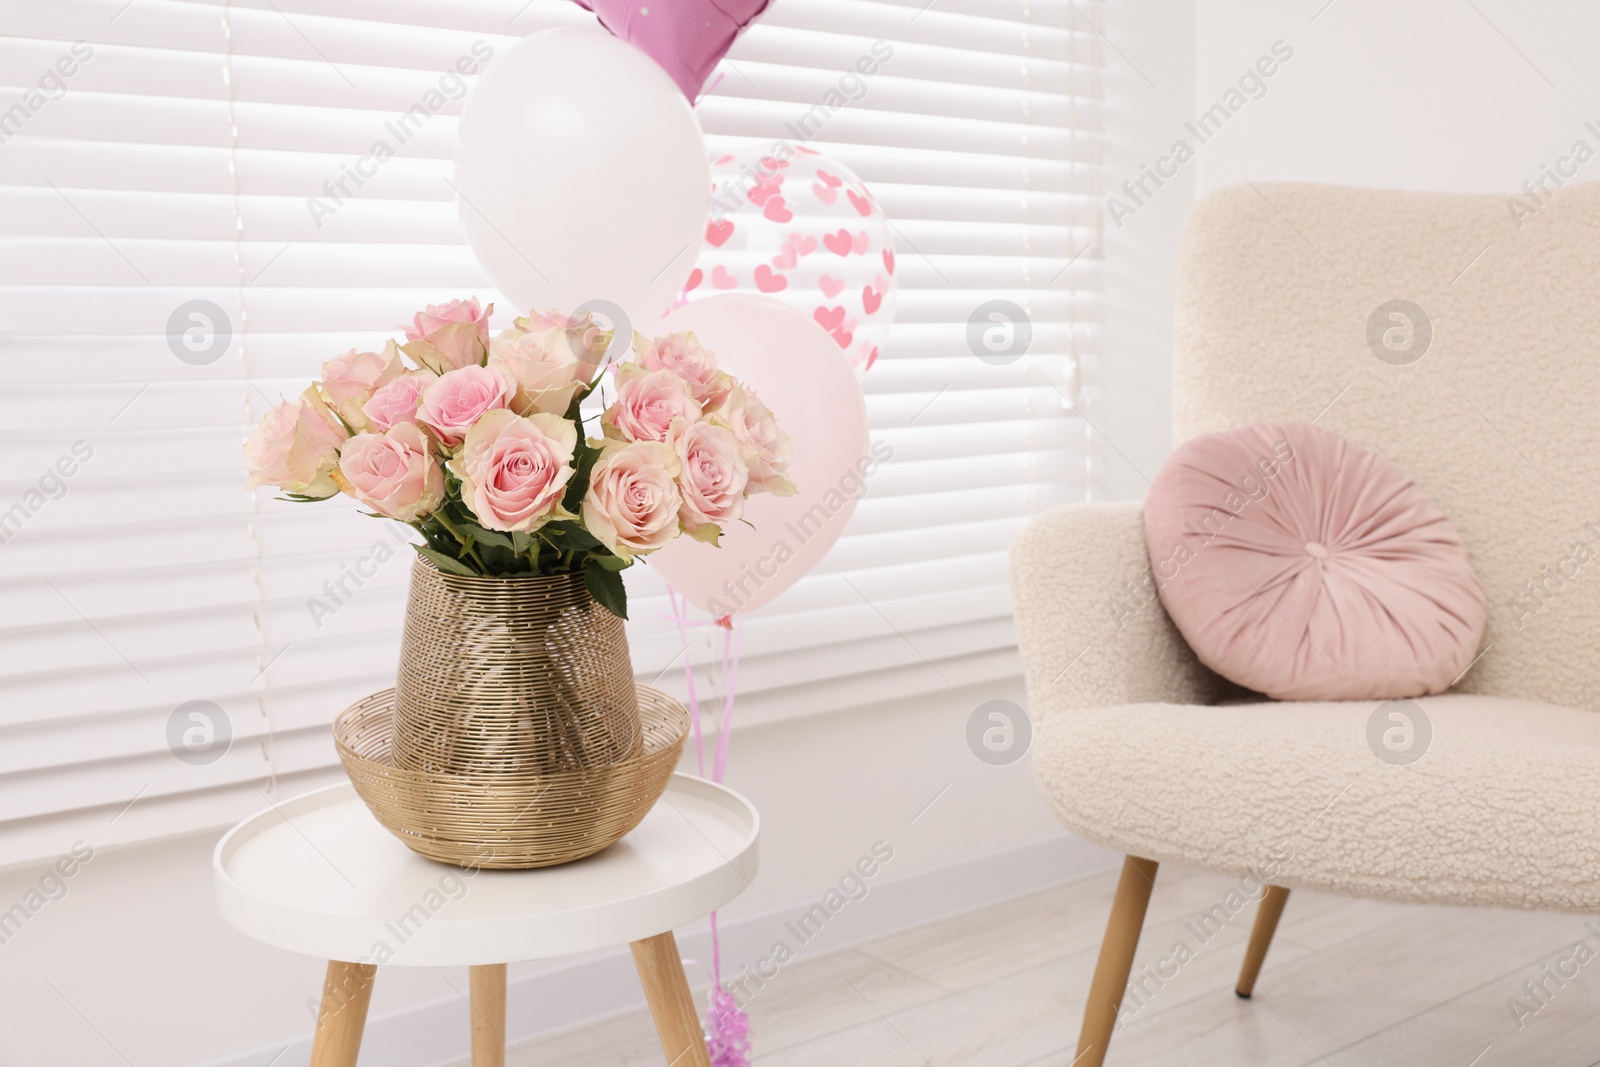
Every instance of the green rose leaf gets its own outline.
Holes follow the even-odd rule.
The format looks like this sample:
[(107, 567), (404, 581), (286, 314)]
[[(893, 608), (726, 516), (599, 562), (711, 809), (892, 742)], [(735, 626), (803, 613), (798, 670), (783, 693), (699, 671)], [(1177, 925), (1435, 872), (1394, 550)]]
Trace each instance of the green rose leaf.
[(430, 548), (416, 546), (416, 551), (421, 555), (429, 559), (442, 572), (471, 577), (479, 576), (477, 571), (453, 557)]
[(587, 561), (584, 570), (585, 585), (596, 601), (619, 618), (627, 619), (626, 591), (621, 574), (598, 565), (592, 559)]

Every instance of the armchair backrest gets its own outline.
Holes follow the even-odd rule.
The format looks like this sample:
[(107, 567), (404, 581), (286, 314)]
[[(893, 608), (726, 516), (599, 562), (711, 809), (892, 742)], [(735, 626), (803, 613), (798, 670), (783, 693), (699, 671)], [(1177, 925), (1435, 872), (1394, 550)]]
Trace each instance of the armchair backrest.
[(1490, 603), (1483, 654), (1455, 688), (1600, 710), (1600, 221), (1600, 184), (1569, 186), (1546, 198), (1431, 194), (1296, 184), (1247, 184), (1214, 192), (1195, 206), (1184, 234), (1179, 267), (1174, 385), (1175, 432), (1178, 439), (1260, 420), (1313, 421), (1389, 458), (1413, 476), (1460, 528)]

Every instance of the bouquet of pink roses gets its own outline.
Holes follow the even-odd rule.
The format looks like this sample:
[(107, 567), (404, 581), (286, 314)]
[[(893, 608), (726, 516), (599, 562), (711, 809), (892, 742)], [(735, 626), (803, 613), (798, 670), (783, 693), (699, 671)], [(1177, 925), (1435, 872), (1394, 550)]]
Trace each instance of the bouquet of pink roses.
[[(785, 475), (793, 444), (755, 393), (718, 368), (715, 357), (687, 333), (633, 341), (636, 361), (605, 366), (612, 335), (591, 320), (553, 313), (516, 319), (513, 328), (490, 338), (487, 310), (475, 299), (430, 306), (416, 315), (403, 344), (390, 339), (381, 352), (350, 351), (325, 363), (322, 379), (269, 412), (245, 445), (250, 485), (275, 484), (293, 501), (322, 500), (344, 492), (371, 508), (374, 515), (406, 522), (426, 539), (418, 551), (444, 572), (486, 576), (581, 573), (598, 602), (625, 619), (627, 603), (619, 571), (682, 534), (714, 545), (726, 524), (741, 519), (745, 498), (760, 491), (789, 496), (795, 488)], [(586, 419), (580, 408), (609, 376), (612, 403)], [(583, 425), (597, 418), (601, 435), (590, 437)]]

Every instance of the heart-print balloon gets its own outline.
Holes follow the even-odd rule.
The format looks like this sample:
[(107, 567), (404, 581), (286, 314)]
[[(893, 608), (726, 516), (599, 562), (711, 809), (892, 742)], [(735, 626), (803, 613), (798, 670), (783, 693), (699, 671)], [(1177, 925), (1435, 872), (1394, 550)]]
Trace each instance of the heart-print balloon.
[(685, 287), (679, 304), (709, 298), (726, 289), (769, 294), (820, 325), (859, 373), (865, 373), (887, 342), (894, 315), (896, 279), (892, 234), (879, 206), (861, 180), (843, 163), (803, 147), (782, 155), (766, 144), (712, 160), (711, 217), (697, 263), (711, 283)]
[(575, 0), (581, 6), (595, 13), (606, 30), (644, 51), (668, 73), (691, 103), (696, 101), (706, 80), (740, 34), (765, 10), (771, 0), (669, 0), (661, 4), (642, 3), (638, 0)]

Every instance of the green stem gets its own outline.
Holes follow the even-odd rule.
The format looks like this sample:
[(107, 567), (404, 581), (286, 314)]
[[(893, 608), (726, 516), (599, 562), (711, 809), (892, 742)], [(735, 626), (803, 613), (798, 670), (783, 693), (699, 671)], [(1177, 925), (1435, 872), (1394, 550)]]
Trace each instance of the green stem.
[(456, 526), (449, 521), (441, 508), (433, 514), (451, 533), (478, 565), (481, 573), (488, 575), (488, 568), (480, 556), (476, 552), (475, 548)]
[(576, 558), (575, 551), (563, 550), (560, 545), (541, 537), (540, 539), (549, 545), (556, 555), (556, 565), (558, 574), (571, 572)]

